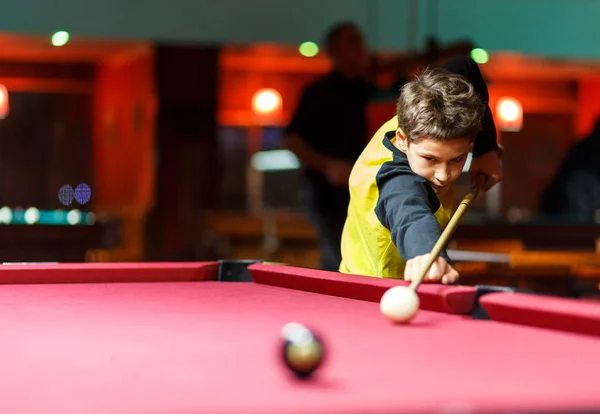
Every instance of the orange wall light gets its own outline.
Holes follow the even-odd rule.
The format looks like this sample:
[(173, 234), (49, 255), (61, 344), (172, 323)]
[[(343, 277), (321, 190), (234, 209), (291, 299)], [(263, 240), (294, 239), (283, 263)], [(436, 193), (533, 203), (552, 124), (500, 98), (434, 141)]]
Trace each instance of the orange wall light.
[(8, 91), (5, 85), (0, 85), (0, 119), (4, 119), (8, 116), (9, 110), (9, 96)]
[(276, 89), (268, 88), (260, 89), (253, 94), (252, 103), (253, 110), (257, 113), (266, 114), (275, 112), (281, 109), (282, 101), (281, 95)]
[(265, 89), (260, 89), (255, 92), (252, 98), (252, 112), (254, 115), (254, 122), (258, 125), (273, 125), (281, 122), (282, 112), (282, 98), (280, 92), (275, 89), (269, 88), (263, 88)]
[(523, 127), (523, 109), (519, 100), (511, 97), (502, 97), (496, 103), (496, 120), (498, 124), (498, 128), (502, 131), (506, 131), (515, 132), (520, 131)]

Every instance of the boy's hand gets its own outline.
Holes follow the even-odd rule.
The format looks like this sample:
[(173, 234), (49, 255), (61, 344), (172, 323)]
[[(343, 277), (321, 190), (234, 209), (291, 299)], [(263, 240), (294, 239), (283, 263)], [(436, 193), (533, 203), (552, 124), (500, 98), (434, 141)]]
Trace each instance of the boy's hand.
[(478, 175), (484, 175), (487, 179), (487, 180), (483, 188), (484, 192), (488, 190), (498, 183), (502, 181), (503, 177), (502, 167), (500, 161), (500, 157), (498, 153), (494, 151), (490, 151), (480, 156), (472, 159), (469, 171), (469, 173), (472, 184)]
[[(436, 259), (425, 276), (423, 280), (424, 283), (429, 282), (440, 282), (444, 284), (453, 283), (458, 280), (459, 273), (442, 257), (437, 257)], [(411, 281), (419, 276), (418, 275), (426, 264), (429, 254), (414, 257), (414, 258), (407, 261), (405, 268), (404, 276), (404, 280)]]

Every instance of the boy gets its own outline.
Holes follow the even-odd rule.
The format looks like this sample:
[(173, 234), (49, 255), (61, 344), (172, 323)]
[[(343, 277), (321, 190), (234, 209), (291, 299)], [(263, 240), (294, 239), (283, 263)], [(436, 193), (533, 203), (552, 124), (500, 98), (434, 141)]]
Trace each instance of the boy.
[[(341, 241), (342, 257), (339, 272), (412, 280), (421, 268), (452, 214), (453, 204), (452, 184), (461, 174), (469, 152), (473, 152), (472, 173), (482, 172), (489, 178), (484, 190), (502, 179), (497, 151), (496, 132), (492, 115), (487, 103), (489, 99), (486, 85), (474, 60), (461, 57), (450, 62), (444, 69), (427, 70), (403, 87), (397, 105), (397, 116), (382, 126), (362, 153), (354, 166), (349, 180), (350, 202)], [(424, 281), (456, 282), (458, 274), (451, 264), (447, 254), (444, 250), (434, 263)]]

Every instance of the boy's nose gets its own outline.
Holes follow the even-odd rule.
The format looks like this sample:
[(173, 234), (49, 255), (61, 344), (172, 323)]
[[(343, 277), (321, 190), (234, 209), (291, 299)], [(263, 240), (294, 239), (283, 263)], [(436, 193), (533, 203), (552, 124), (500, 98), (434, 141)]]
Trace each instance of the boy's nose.
[(448, 168), (445, 167), (438, 169), (435, 174), (435, 177), (438, 182), (440, 182), (440, 184), (444, 184), (448, 181), (449, 177), (449, 173)]

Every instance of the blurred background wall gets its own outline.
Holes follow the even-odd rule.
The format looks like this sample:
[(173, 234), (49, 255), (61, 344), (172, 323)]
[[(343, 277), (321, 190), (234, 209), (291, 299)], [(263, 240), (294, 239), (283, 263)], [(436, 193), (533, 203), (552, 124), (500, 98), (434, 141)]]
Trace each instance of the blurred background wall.
[[(22, 0), (6, 4), (0, 18), (0, 84), (6, 88), (6, 114), (0, 122), (0, 248), (4, 260), (199, 260), (230, 257), (272, 258), (298, 265), (316, 266), (319, 254), (314, 232), (302, 211), (298, 160), (281, 148), (281, 140), (304, 87), (329, 71), (333, 64), (321, 46), (325, 30), (338, 21), (353, 21), (362, 28), (374, 56), (385, 58), (422, 54), (457, 44), (467, 44), (489, 83), (492, 110), (502, 119), (501, 104), (508, 100), (522, 108), (518, 128), (499, 127), (499, 141), (505, 148), (505, 182), (479, 202), (472, 215), (473, 226), (485, 227), (490, 220), (514, 224), (540, 221), (537, 204), (570, 147), (591, 131), (600, 113), (600, 50), (595, 39), (600, 0), (499, 1), (441, 0), (307, 0), (300, 3), (281, 0), (242, 0), (54, 1)], [(370, 102), (368, 109), (369, 129), (371, 133), (394, 114), (395, 93)], [(594, 248), (589, 236), (576, 248)], [(265, 99), (274, 105), (261, 107)]]
[(174, 0), (170, 1), (150, 0), (144, 2), (111, 0), (93, 1), (62, 0), (51, 2), (36, 0), (22, 0), (6, 4), (0, 22), (3, 31), (27, 34), (46, 34), (66, 28), (75, 36), (213, 43), (238, 43), (245, 44), (269, 42), (292, 45), (309, 40), (319, 40), (322, 33), (334, 22), (346, 20), (354, 21), (362, 27), (372, 47), (376, 49), (408, 50), (423, 47), (428, 36), (435, 34), (443, 43), (466, 37), (471, 38), (491, 52), (509, 50), (545, 56), (569, 58), (595, 58), (599, 56), (595, 34), (600, 5), (596, 0), (546, 0), (542, 2), (531, 0), (333, 0), (307, 0), (299, 4), (273, 0), (240, 1), (236, 0)]

